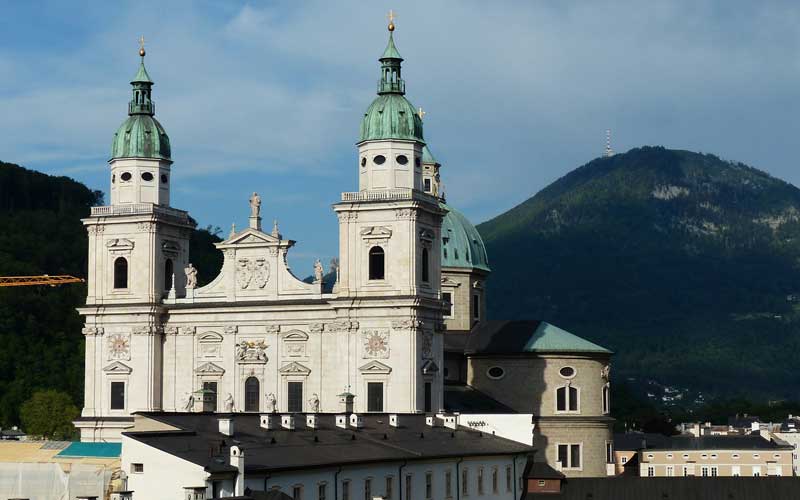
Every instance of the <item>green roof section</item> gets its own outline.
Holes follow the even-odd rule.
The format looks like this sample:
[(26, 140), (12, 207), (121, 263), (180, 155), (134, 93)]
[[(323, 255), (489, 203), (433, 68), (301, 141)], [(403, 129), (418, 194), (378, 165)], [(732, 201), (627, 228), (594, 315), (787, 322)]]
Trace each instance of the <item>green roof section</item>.
[(130, 83), (153, 83), (149, 75), (146, 70), (144, 63), (144, 57), (142, 56), (139, 68), (134, 78)]
[(388, 43), (386, 48), (380, 60), (388, 59), (403, 60), (396, 47), (393, 38), (393, 33), (390, 31)]
[(102, 458), (113, 458), (120, 457), (122, 444), (121, 443), (81, 442), (73, 442), (55, 456), (57, 457), (79, 457)]
[(442, 268), (480, 269), (487, 272), (491, 272), (488, 261), (488, 257), (484, 243), (479, 233), (475, 227), (462, 213), (441, 201), (440, 206), (448, 211), (443, 220), (441, 231), (442, 239), (442, 259), (441, 264)]
[(422, 163), (429, 164), (438, 164), (438, 162), (432, 154), (432, 153), (427, 145), (425, 145), (424, 147), (423, 145), (422, 156)]
[(526, 352), (591, 352), (611, 354), (612, 352), (609, 350), (546, 322), (542, 321), (538, 327), (525, 345), (523, 350)]

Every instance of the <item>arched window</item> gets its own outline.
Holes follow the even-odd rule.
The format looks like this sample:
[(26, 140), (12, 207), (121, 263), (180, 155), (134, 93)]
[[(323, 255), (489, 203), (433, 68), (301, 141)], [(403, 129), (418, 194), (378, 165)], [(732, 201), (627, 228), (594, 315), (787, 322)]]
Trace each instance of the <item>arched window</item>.
[(164, 290), (169, 290), (172, 288), (173, 282), (172, 284), (173, 276), (173, 263), (171, 259), (167, 259), (165, 262)]
[(602, 409), (604, 414), (610, 413), (610, 388), (607, 383), (602, 390)]
[(370, 248), (369, 255), (369, 280), (381, 280), (385, 278), (385, 257), (383, 248), (377, 246)]
[(245, 382), (245, 412), (259, 412), (259, 380), (255, 377), (248, 377)]
[(556, 389), (556, 412), (577, 412), (579, 408), (579, 391), (577, 388), (570, 386), (563, 386)]
[(114, 289), (124, 289), (128, 287), (128, 263), (125, 257), (118, 257), (114, 262)]
[(422, 251), (422, 281), (427, 283), (429, 280), (429, 253), (427, 248), (423, 248)]

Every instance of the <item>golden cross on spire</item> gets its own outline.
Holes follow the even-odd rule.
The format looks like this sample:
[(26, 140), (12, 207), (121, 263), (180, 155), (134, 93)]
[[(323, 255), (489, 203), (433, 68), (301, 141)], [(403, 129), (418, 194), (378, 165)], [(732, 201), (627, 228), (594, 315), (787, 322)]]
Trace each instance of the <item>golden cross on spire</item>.
[(391, 8), (387, 16), (389, 21), (388, 30), (391, 31), (389, 32), (394, 31), (395, 27), (394, 20), (396, 16)]
[(139, 41), (140, 48), (139, 53), (141, 57), (144, 57), (145, 55), (145, 50), (144, 48), (145, 40), (143, 36), (143, 34), (138, 41)]
[(421, 120), (425, 118), (423, 117), (428, 113), (424, 111), (422, 107), (419, 107), (418, 110), (418, 115)]

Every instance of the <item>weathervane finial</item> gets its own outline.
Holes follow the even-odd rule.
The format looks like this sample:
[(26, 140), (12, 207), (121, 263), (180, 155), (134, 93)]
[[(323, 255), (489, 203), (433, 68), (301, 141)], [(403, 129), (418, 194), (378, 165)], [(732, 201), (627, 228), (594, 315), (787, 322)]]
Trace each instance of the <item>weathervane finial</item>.
[(140, 48), (139, 51), (139, 55), (142, 57), (144, 57), (146, 53), (144, 48), (145, 40), (143, 36), (143, 34), (138, 41), (139, 41)]
[(393, 32), (395, 28), (394, 20), (396, 16), (394, 12), (390, 8), (390, 10), (387, 17), (388, 17), (389, 22), (388, 27), (389, 32)]

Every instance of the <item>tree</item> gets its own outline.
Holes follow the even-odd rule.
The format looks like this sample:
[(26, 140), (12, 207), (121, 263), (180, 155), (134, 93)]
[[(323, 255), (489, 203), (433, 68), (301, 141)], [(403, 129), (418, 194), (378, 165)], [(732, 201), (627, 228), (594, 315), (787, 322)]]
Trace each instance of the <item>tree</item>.
[(73, 438), (76, 430), (72, 424), (73, 420), (79, 416), (79, 410), (73, 403), (68, 394), (55, 390), (50, 389), (35, 392), (31, 398), (21, 405), (20, 415), (24, 431), (29, 435), (42, 437), (47, 439), (66, 440)]

